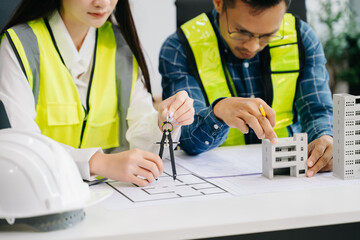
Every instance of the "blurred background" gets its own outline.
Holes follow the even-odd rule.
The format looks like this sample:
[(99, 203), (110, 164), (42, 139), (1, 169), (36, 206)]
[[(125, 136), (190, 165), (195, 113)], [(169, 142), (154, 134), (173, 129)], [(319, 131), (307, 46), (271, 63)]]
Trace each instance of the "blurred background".
[[(349, 92), (356, 95), (360, 95), (360, 1), (356, 0), (293, 0), (289, 11), (297, 15), (312, 26), (322, 42), (328, 62), (327, 65), (330, 77), (330, 86), (333, 93), (340, 93)], [(207, 11), (212, 8), (212, 0), (130, 0), (135, 22), (147, 59), (151, 74), (153, 95), (157, 99), (161, 98), (161, 77), (158, 71), (158, 55), (162, 44), (169, 35), (175, 32), (176, 28), (184, 22), (202, 12)], [(0, 28), (2, 28), (13, 12), (20, 0), (0, 0)]]

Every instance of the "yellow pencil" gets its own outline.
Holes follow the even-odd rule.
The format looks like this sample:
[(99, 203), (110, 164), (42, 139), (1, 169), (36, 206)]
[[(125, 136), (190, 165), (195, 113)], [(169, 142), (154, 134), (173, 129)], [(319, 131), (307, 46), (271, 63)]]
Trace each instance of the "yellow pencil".
[(266, 117), (266, 113), (262, 105), (260, 103), (259, 105), (259, 109), (261, 113), (262, 116), (265, 117)]

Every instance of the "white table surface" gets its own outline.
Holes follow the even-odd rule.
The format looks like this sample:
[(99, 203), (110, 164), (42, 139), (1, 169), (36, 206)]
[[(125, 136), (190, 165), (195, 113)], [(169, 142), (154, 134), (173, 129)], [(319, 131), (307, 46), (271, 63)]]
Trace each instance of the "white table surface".
[(108, 239), (189, 239), (242, 234), (318, 226), (356, 222), (360, 222), (360, 185), (346, 185), (312, 190), (274, 193), (241, 197), (229, 197), (225, 199), (209, 200), (179, 203), (169, 205), (133, 208), (114, 211), (107, 210), (99, 204), (85, 209), (86, 213), (85, 220), (69, 229), (45, 233), (21, 232), (0, 232), (0, 239)]
[(228, 196), (218, 199), (204, 199), (190, 200), (168, 204), (147, 206), (113, 210), (109, 210), (101, 203), (85, 208), (86, 216), (84, 220), (71, 228), (46, 233), (30, 232), (18, 232), (0, 231), (0, 240), (25, 239), (50, 240), (63, 239), (153, 239), (159, 240), (164, 239), (188, 239), (236, 235), (321, 226), (356, 222), (360, 222), (360, 184), (350, 184), (346, 185), (327, 186), (320, 188), (267, 193), (259, 195), (241, 196)]

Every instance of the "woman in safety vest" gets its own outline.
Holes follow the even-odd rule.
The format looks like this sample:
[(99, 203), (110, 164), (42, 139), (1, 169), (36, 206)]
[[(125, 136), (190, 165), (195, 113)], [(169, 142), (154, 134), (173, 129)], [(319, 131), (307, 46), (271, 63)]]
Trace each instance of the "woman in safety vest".
[(163, 170), (163, 164), (156, 152), (158, 148), (156, 144), (162, 137), (161, 124), (168, 118), (173, 119), (174, 128), (172, 132), (174, 141), (180, 138), (180, 126), (191, 124), (194, 116), (193, 101), (186, 92), (182, 91), (160, 103), (157, 111), (153, 108), (149, 74), (141, 48), (130, 9), (128, 0), (23, 0), (13, 17), (1, 32), (0, 59), (0, 99), (4, 104), (13, 128), (21, 128), (37, 131), (63, 144), (73, 156), (84, 179), (90, 180), (92, 175), (99, 175), (116, 180), (134, 183), (143, 187), (158, 177)]

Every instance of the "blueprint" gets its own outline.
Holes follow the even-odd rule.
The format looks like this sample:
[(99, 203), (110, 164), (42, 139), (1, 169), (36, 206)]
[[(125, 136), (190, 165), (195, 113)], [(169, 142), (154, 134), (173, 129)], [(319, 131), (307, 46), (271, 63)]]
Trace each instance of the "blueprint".
[[(232, 196), (226, 190), (207, 180), (193, 174), (180, 166), (177, 166), (177, 177), (175, 181), (172, 179), (170, 161), (164, 160), (164, 166), (165, 170), (158, 180), (151, 183), (145, 187), (139, 187), (134, 184), (118, 182), (119, 181), (108, 181), (106, 184), (115, 190), (112, 196), (105, 200), (102, 204), (105, 207), (109, 209), (116, 209), (127, 208), (135, 206), (146, 206), (160, 204), (173, 203), (181, 201), (190, 201), (202, 199), (214, 199)], [(97, 188), (105, 186), (97, 186)]]
[(145, 187), (137, 187), (136, 185), (130, 186), (118, 186), (116, 182), (108, 184), (113, 187), (121, 194), (125, 196), (128, 200), (134, 203), (141, 202), (157, 200), (161, 200), (181, 198), (207, 195), (214, 194), (220, 194), (228, 192), (214, 184), (200, 178), (194, 175), (190, 174), (180, 175), (174, 182), (173, 177), (165, 173), (156, 181), (152, 183)]
[(260, 145), (252, 146), (248, 150), (244, 152), (244, 148), (222, 148), (221, 150), (211, 151), (214, 155), (208, 154), (203, 154), (193, 157), (182, 157), (182, 155), (176, 157), (178, 175), (175, 181), (173, 181), (170, 161), (164, 159), (164, 172), (157, 180), (144, 187), (139, 187), (133, 184), (114, 181), (109, 181), (105, 184), (101, 184), (95, 188), (111, 188), (114, 190), (112, 195), (101, 203), (106, 208), (111, 210), (156, 205), (173, 204), (177, 202), (192, 201), (201, 201), (207, 199), (214, 199), (245, 196), (261, 194), (267, 194), (275, 192), (286, 192), (335, 186), (339, 185), (356, 184), (360, 186), (360, 179), (351, 180), (345, 181), (334, 177), (332, 172), (328, 173), (319, 173), (310, 178), (304, 177), (276, 176), (271, 180), (263, 176), (261, 172), (261, 156)]
[(233, 176), (240, 176), (258, 174), (262, 173), (262, 144), (253, 144), (253, 145), (230, 147), (225, 147), (217, 148), (207, 152), (194, 156), (187, 155), (183, 152), (178, 153), (176, 157), (176, 163), (184, 168), (201, 177), (206, 178), (228, 177)]

